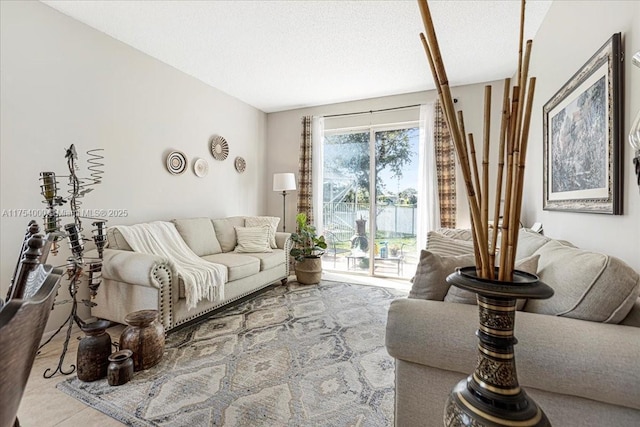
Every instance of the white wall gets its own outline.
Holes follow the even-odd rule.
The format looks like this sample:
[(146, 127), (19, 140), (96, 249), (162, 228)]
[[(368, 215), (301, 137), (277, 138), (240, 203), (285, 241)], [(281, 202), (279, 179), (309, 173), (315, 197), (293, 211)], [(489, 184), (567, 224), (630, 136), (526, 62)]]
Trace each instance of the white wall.
[[(267, 114), (267, 139), (269, 147), (267, 155), (267, 175), (278, 172), (298, 172), (298, 155), (302, 129), (301, 118), (306, 115), (322, 116), (376, 110), (432, 102), (438, 97), (435, 91), (421, 92), (328, 105)], [(477, 155), (481, 155), (481, 146), (483, 127), (483, 114), (484, 84), (479, 84), (452, 88), (452, 95), (458, 99), (456, 107), (464, 112), (466, 131), (474, 134), (476, 145)], [(331, 127), (335, 128), (373, 124), (387, 124), (395, 122), (419, 120), (419, 109), (410, 109), (386, 113), (378, 113), (353, 116), (347, 118), (327, 119), (327, 128)], [(492, 89), (492, 103), (491, 144), (497, 147), (500, 118), (499, 114), (502, 102), (503, 82), (490, 82)], [(470, 227), (470, 221), (464, 183), (458, 168), (457, 187), (457, 227)], [(270, 181), (264, 184), (267, 195), (267, 209), (270, 215), (282, 216), (282, 196), (272, 192)], [(287, 210), (286, 217), (288, 230), (295, 227), (296, 202), (297, 192), (287, 197)], [(495, 182), (495, 161), (493, 161), (490, 182)], [(425, 72), (428, 72), (427, 64), (425, 59)], [(491, 154), (495, 157), (497, 148)], [(490, 196), (493, 201), (493, 187)]]
[[(222, 217), (230, 215), (265, 213), (263, 183), (265, 178), (266, 114), (67, 16), (39, 2), (1, 2), (1, 8), (1, 180), (0, 207), (5, 214), (1, 219), (0, 294), (5, 295), (13, 271), (24, 231), (31, 216), (17, 217), (10, 215), (10, 210), (43, 208), (38, 179), (40, 171), (53, 171), (61, 175), (68, 174), (63, 150), (73, 143), (78, 151), (82, 176), (86, 176), (86, 149), (104, 148), (105, 173), (103, 183), (84, 198), (83, 209), (126, 209), (128, 217), (108, 217), (108, 225), (197, 216)], [(165, 166), (165, 156), (171, 150), (181, 150), (189, 158), (189, 169), (180, 176), (170, 175)], [(230, 144), (230, 155), (224, 162), (214, 160), (209, 151), (208, 139), (215, 134), (223, 135)], [(206, 159), (210, 167), (208, 176), (200, 179), (193, 174), (192, 164), (196, 157)], [(68, 314), (69, 306), (56, 306), (47, 331), (58, 325)], [(237, 155), (246, 158), (247, 168), (243, 175), (235, 171), (233, 161)], [(48, 260), (62, 265), (66, 256), (64, 251), (57, 257)], [(66, 284), (62, 285), (59, 299), (67, 298)]]
[[(640, 272), (640, 196), (632, 164), (632, 151), (627, 139), (631, 122), (640, 108), (640, 68), (633, 66), (630, 59), (640, 48), (640, 1), (555, 1), (552, 5), (534, 41), (531, 62), (531, 74), (537, 78), (525, 182), (525, 199), (523, 209), (524, 222), (529, 225), (536, 221), (542, 222), (546, 235), (568, 240), (580, 247), (603, 252), (619, 257)], [(624, 153), (624, 200), (622, 216), (549, 211), (543, 211), (543, 183), (542, 112), (543, 106), (604, 43), (616, 32), (622, 33), (625, 56), (624, 75), (624, 138), (622, 142)]]

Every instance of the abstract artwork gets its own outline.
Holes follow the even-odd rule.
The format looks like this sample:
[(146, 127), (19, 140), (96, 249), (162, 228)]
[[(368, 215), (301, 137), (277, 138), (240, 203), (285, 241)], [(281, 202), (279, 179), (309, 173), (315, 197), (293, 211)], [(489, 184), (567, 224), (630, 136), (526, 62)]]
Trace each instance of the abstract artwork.
[(622, 90), (621, 37), (617, 32), (587, 62), (546, 104), (543, 111), (544, 129), (544, 209), (594, 213), (622, 214), (621, 161), (622, 104), (621, 95)]

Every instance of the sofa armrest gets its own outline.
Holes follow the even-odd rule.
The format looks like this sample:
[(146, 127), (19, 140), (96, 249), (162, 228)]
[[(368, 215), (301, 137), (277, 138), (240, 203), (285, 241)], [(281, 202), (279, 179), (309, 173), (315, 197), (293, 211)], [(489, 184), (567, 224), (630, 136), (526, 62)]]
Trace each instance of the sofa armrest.
[(291, 239), (291, 233), (281, 232), (276, 232), (276, 244), (279, 249), (283, 249), (285, 253), (285, 266), (286, 268), (285, 277), (288, 277), (290, 273), (291, 259), (289, 253), (291, 249), (293, 243)]
[(105, 249), (104, 253), (102, 271), (102, 277), (106, 279), (114, 280), (140, 286), (145, 286), (159, 288), (172, 283), (173, 272), (167, 259), (160, 256), (113, 249)]
[(276, 242), (277, 248), (281, 249), (285, 249), (287, 245), (290, 240), (291, 233), (280, 232), (276, 232), (275, 235)]
[[(591, 322), (568, 318), (523, 312), (516, 312), (515, 336), (519, 339), (515, 351), (519, 382), (523, 386), (640, 409), (640, 364), (638, 360), (640, 353), (640, 328), (629, 326)], [(478, 310), (476, 306), (415, 299), (400, 299), (392, 302), (389, 309), (386, 336), (386, 343), (389, 354), (396, 358), (436, 368), (468, 374), (474, 372), (477, 355), (477, 339), (474, 334), (478, 326)]]

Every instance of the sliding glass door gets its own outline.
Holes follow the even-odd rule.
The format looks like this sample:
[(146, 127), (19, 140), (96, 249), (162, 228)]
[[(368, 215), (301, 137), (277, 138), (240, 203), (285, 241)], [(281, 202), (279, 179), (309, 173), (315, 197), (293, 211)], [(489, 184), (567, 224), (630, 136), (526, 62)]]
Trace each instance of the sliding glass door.
[(373, 127), (325, 132), (323, 151), (323, 231), (329, 245), (327, 252), (323, 259), (323, 267), (329, 270), (345, 271), (363, 274), (397, 277), (410, 277), (416, 269), (416, 224), (418, 160), (418, 127), (414, 124), (391, 127)]

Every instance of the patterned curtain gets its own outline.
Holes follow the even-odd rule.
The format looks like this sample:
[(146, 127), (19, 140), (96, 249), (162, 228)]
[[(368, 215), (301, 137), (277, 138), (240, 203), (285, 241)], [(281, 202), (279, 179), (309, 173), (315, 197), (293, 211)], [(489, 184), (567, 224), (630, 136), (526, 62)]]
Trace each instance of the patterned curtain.
[(309, 223), (313, 223), (313, 202), (312, 179), (312, 116), (304, 116), (302, 119), (302, 131), (300, 144), (299, 163), (297, 213), (306, 213)]
[(435, 142), (436, 158), (436, 166), (437, 170), (441, 228), (455, 228), (456, 224), (456, 177), (455, 154), (454, 147), (442, 108), (439, 100), (435, 102), (434, 121)]

